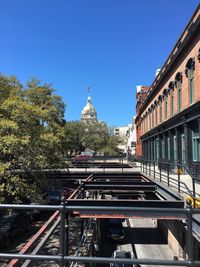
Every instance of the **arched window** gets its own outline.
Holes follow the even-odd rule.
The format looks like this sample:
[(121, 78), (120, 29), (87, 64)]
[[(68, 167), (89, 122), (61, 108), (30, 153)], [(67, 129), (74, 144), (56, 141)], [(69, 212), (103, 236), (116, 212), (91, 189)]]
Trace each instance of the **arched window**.
[(167, 90), (165, 89), (163, 90), (164, 102), (164, 115), (165, 121), (167, 119), (168, 107), (168, 103)]
[(152, 117), (152, 128), (154, 128), (154, 105), (152, 103), (151, 107)]
[(179, 113), (182, 109), (182, 73), (180, 72), (179, 71), (176, 75), (175, 79), (177, 90), (177, 98), (178, 104), (177, 102), (178, 107), (178, 111)]
[(158, 103), (155, 99), (154, 103), (155, 115), (155, 126), (159, 125), (158, 124), (158, 118), (157, 105)]
[(151, 109), (149, 107), (148, 111), (149, 117), (149, 130), (150, 130), (152, 126), (151, 121)]
[(170, 98), (170, 104), (171, 116), (175, 115), (174, 114), (174, 83), (176, 83), (171, 81), (169, 84), (169, 88)]
[(160, 94), (159, 98), (159, 102), (160, 114), (160, 124), (162, 121), (162, 97)]
[(194, 101), (194, 74), (195, 62), (193, 58), (190, 58), (187, 63), (186, 66), (185, 73), (187, 78), (188, 76), (189, 88), (189, 104), (192, 104)]

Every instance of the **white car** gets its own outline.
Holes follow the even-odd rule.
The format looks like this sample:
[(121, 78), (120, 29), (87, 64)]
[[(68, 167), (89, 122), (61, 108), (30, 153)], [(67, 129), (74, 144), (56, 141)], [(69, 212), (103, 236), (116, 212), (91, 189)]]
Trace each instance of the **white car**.
[[(135, 256), (133, 252), (122, 250), (115, 250), (112, 255), (113, 258), (131, 259), (135, 259)], [(134, 267), (138, 267), (137, 266), (135, 263), (134, 265), (123, 263), (110, 263), (110, 267), (132, 267), (130, 266)]]

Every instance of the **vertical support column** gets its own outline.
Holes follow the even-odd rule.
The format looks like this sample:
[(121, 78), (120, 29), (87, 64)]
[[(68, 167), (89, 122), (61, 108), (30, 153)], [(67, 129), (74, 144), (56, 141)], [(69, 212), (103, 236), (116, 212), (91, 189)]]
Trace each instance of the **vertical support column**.
[(192, 222), (192, 205), (191, 207), (192, 203), (191, 200), (187, 200), (187, 241), (188, 255), (188, 259), (191, 263), (191, 266), (193, 266), (194, 257), (193, 244), (194, 241), (193, 240)]
[(169, 162), (167, 165), (167, 182), (169, 188), (169, 183), (170, 185), (169, 180)]
[(152, 149), (151, 142), (152, 142), (150, 137), (149, 142), (149, 152), (150, 150), (149, 157), (149, 177), (151, 174), (151, 163)]
[(170, 155), (169, 161), (171, 166), (172, 159), (173, 145), (173, 144), (172, 140), (173, 142), (172, 138), (172, 134), (170, 130), (168, 132), (169, 142), (170, 150), (169, 157)]
[(176, 140), (176, 145), (175, 143), (176, 147), (176, 151), (177, 155), (176, 154), (177, 162), (177, 167), (178, 183), (178, 191), (180, 194), (180, 159), (181, 157), (179, 149), (180, 148), (179, 139), (179, 129), (177, 128), (175, 128)]
[(188, 125), (186, 123), (183, 125), (184, 129), (185, 143), (185, 164), (187, 168), (188, 166)]
[[(66, 240), (65, 245), (66, 243), (65, 248), (65, 255), (68, 256), (69, 254), (69, 213), (67, 208), (66, 213), (66, 217), (65, 215), (66, 219), (65, 232), (66, 236)], [(69, 266), (69, 261), (68, 263), (67, 261), (66, 266), (67, 267)], [(64, 205), (67, 205), (67, 202), (65, 202), (66, 204)]]
[(60, 254), (62, 258), (61, 263), (60, 261), (60, 266), (63, 267), (67, 266), (65, 264), (64, 258), (66, 255), (66, 239), (65, 222), (66, 209), (65, 202), (65, 198), (62, 198), (61, 202), (62, 208), (61, 213), (60, 230)]

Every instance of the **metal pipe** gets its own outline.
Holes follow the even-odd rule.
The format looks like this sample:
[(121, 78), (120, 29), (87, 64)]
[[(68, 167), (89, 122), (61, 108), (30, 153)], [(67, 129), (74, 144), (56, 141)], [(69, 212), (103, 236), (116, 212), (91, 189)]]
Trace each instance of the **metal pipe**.
[[(187, 260), (176, 261), (172, 260), (162, 260), (156, 259), (158, 260), (146, 259), (126, 259), (122, 258), (122, 259), (118, 258), (100, 257), (93, 257), (73, 256), (65, 256), (64, 259), (65, 262), (69, 261), (72, 262), (82, 262), (111, 263), (109, 262), (118, 263), (123, 263), (121, 262), (132, 264), (148, 264), (153, 265), (180, 266), (191, 266), (191, 261)], [(61, 262), (63, 257), (59, 256), (33, 255), (27, 254), (23, 255), (19, 255), (8, 253), (6, 254), (0, 253), (0, 256), (3, 260), (5, 257), (11, 259), (16, 258), (24, 260), (26, 259), (30, 259), (34, 261), (41, 260), (47, 261), (45, 260)], [(200, 262), (200, 261), (194, 261), (193, 264), (195, 266), (199, 266)]]
[[(68, 256), (70, 257), (65, 257), (66, 262), (67, 261), (80, 262), (103, 263), (117, 263), (136, 264), (141, 264), (156, 265), (161, 266), (159, 265), (174, 266), (190, 266), (191, 262), (187, 260), (176, 261), (174, 260), (164, 260), (156, 259), (158, 260), (146, 259), (130, 259), (118, 258), (100, 257), (92, 257), (74, 256)], [(196, 262), (196, 263), (200, 262), (200, 261)]]
[[(36, 247), (31, 253), (32, 255), (36, 255), (39, 251), (44, 245), (55, 230), (60, 222), (60, 216), (52, 226), (50, 229), (42, 239)], [(31, 262), (31, 260), (26, 260), (22, 265), (21, 267), (25, 267), (29, 266), (29, 265)], [(10, 267), (10, 266), (11, 265), (7, 266)]]
[(169, 188), (169, 162), (167, 165), (167, 182)]
[[(66, 219), (65, 230), (66, 239), (65, 246), (65, 252), (68, 257), (69, 253), (69, 213), (67, 208), (66, 212), (66, 216), (65, 214)], [(67, 267), (68, 267), (68, 261), (67, 263)], [(66, 204), (67, 206), (67, 203)]]
[[(64, 209), (66, 213), (67, 208), (70, 211), (94, 210), (100, 211), (98, 210), (115, 211), (125, 211), (138, 212), (150, 213), (165, 214), (169, 212), (171, 213), (186, 214), (188, 210), (185, 208), (167, 208), (166, 206), (166, 209), (153, 207), (122, 207), (110, 206), (106, 206), (100, 205), (102, 206), (98, 206), (84, 205), (86, 206), (72, 204), (74, 205), (73, 206), (69, 204), (67, 205), (66, 205)], [(23, 210), (25, 206), (30, 208), (28, 209), (33, 209), (40, 208), (40, 210), (46, 210), (47, 208), (48, 207), (49, 210), (59, 209), (63, 209), (63, 205), (57, 206), (45, 206), (41, 205), (42, 206), (36, 205), (27, 206), (29, 205), (23, 205), (15, 204), (17, 205), (11, 204), (13, 205), (7, 204), (0, 204), (0, 208), (7, 209), (14, 209)], [(192, 212), (194, 214), (198, 214), (200, 213), (200, 209), (193, 209)], [(87, 200), (85, 200), (85, 203), (87, 203)], [(75, 203), (77, 202), (72, 202)]]
[(24, 210), (35, 210), (33, 209), (42, 210), (62, 210), (62, 205), (33, 205), (16, 204), (0, 204), (0, 209), (12, 209), (21, 210), (19, 209)]
[(186, 214), (187, 218), (187, 239), (188, 255), (188, 260), (192, 262), (192, 264), (194, 260), (193, 243), (193, 238), (192, 221), (192, 205), (191, 207), (192, 203), (191, 200), (187, 200), (187, 216)]
[(62, 258), (62, 260), (60, 262), (60, 266), (63, 267), (65, 266), (64, 256), (66, 255), (65, 252), (66, 254), (65, 250), (66, 246), (66, 239), (65, 224), (65, 220), (66, 212), (65, 207), (66, 209), (65, 204), (65, 198), (62, 198), (62, 209), (61, 213), (60, 230), (60, 254)]
[(180, 194), (180, 165), (178, 162), (177, 164), (178, 178), (178, 191)]
[(160, 182), (162, 182), (161, 167), (161, 161), (160, 164)]

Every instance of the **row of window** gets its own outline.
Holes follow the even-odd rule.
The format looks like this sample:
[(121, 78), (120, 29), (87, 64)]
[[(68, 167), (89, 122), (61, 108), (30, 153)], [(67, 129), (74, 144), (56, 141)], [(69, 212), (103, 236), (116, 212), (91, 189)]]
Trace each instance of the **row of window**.
[[(182, 73), (178, 72), (175, 78), (175, 81), (171, 81), (169, 84), (169, 88), (168, 89), (164, 89), (163, 94), (158, 97), (158, 100), (155, 100), (154, 102), (148, 110), (142, 118), (141, 124), (142, 134), (143, 134), (153, 128), (159, 124), (163, 122), (163, 119), (166, 120), (170, 117), (174, 116), (175, 112), (174, 89), (175, 87), (177, 91), (177, 110), (179, 113), (182, 109)], [(192, 104), (194, 101), (194, 72), (195, 62), (193, 58), (190, 58), (187, 63), (186, 66), (185, 73), (188, 80), (188, 93), (189, 97), (188, 104)]]
[[(184, 164), (186, 161), (186, 153), (188, 153), (188, 151), (186, 151), (186, 139), (184, 131), (182, 130), (180, 134), (180, 141), (178, 145), (177, 142), (177, 136), (174, 131), (171, 135), (160, 135), (159, 137), (150, 139), (148, 141), (144, 141), (142, 145), (143, 157), (156, 160), (157, 161), (160, 159), (173, 161), (177, 161), (178, 157)], [(200, 143), (199, 124), (196, 122), (191, 125), (191, 131), (190, 140), (189, 142), (192, 146), (192, 160), (195, 161), (200, 161)], [(180, 159), (178, 156), (178, 151), (180, 151), (181, 155), (179, 153)]]

